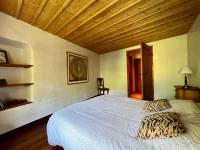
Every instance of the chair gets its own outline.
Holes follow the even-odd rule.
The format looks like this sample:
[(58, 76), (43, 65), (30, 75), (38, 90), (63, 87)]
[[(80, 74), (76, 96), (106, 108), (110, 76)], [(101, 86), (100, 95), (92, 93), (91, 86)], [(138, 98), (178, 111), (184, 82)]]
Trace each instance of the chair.
[(102, 78), (97, 78), (98, 90), (98, 95), (104, 95), (105, 91), (106, 91), (108, 96), (109, 93), (109, 88), (105, 88), (104, 85), (104, 79)]

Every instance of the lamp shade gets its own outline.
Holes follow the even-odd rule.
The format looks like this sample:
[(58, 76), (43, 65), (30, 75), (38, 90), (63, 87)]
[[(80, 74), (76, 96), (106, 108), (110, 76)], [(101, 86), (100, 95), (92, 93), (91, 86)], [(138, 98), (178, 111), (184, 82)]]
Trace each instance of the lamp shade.
[(192, 74), (193, 73), (191, 69), (188, 67), (183, 67), (180, 72), (182, 74)]

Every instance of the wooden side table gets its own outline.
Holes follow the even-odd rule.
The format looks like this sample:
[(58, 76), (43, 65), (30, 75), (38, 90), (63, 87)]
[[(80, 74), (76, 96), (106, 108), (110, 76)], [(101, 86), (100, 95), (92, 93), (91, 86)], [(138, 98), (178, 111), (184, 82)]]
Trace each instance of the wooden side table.
[(188, 88), (184, 88), (183, 86), (175, 86), (175, 94), (176, 92), (175, 97), (177, 99), (192, 100), (197, 101), (195, 102), (200, 102), (200, 89), (197, 87), (193, 87), (189, 86)]

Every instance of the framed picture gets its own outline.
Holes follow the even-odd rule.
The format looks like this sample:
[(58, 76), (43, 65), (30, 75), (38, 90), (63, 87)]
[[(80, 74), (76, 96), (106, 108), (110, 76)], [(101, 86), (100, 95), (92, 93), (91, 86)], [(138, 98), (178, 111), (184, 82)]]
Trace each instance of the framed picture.
[(7, 52), (4, 50), (0, 50), (0, 63), (10, 63), (8, 61)]
[(70, 84), (74, 84), (88, 82), (88, 58), (84, 56), (77, 54), (69, 52), (67, 52), (67, 83)]

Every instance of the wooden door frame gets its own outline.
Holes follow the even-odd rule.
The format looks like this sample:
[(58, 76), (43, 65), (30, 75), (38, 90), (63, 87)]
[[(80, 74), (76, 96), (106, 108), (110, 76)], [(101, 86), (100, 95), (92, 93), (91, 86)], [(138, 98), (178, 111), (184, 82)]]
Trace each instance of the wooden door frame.
[[(129, 55), (130, 53), (138, 53), (139, 52), (139, 53), (142, 53), (140, 52), (141, 51), (139, 47), (138, 49), (133, 49), (133, 50), (130, 50), (126, 52), (126, 60), (127, 60), (127, 96), (130, 97), (129, 93), (130, 93), (130, 86), (129, 86), (129, 82), (130, 82), (129, 67), (130, 64), (129, 64)], [(141, 66), (142, 67), (142, 66)], [(142, 68), (141, 69), (142, 69)]]

